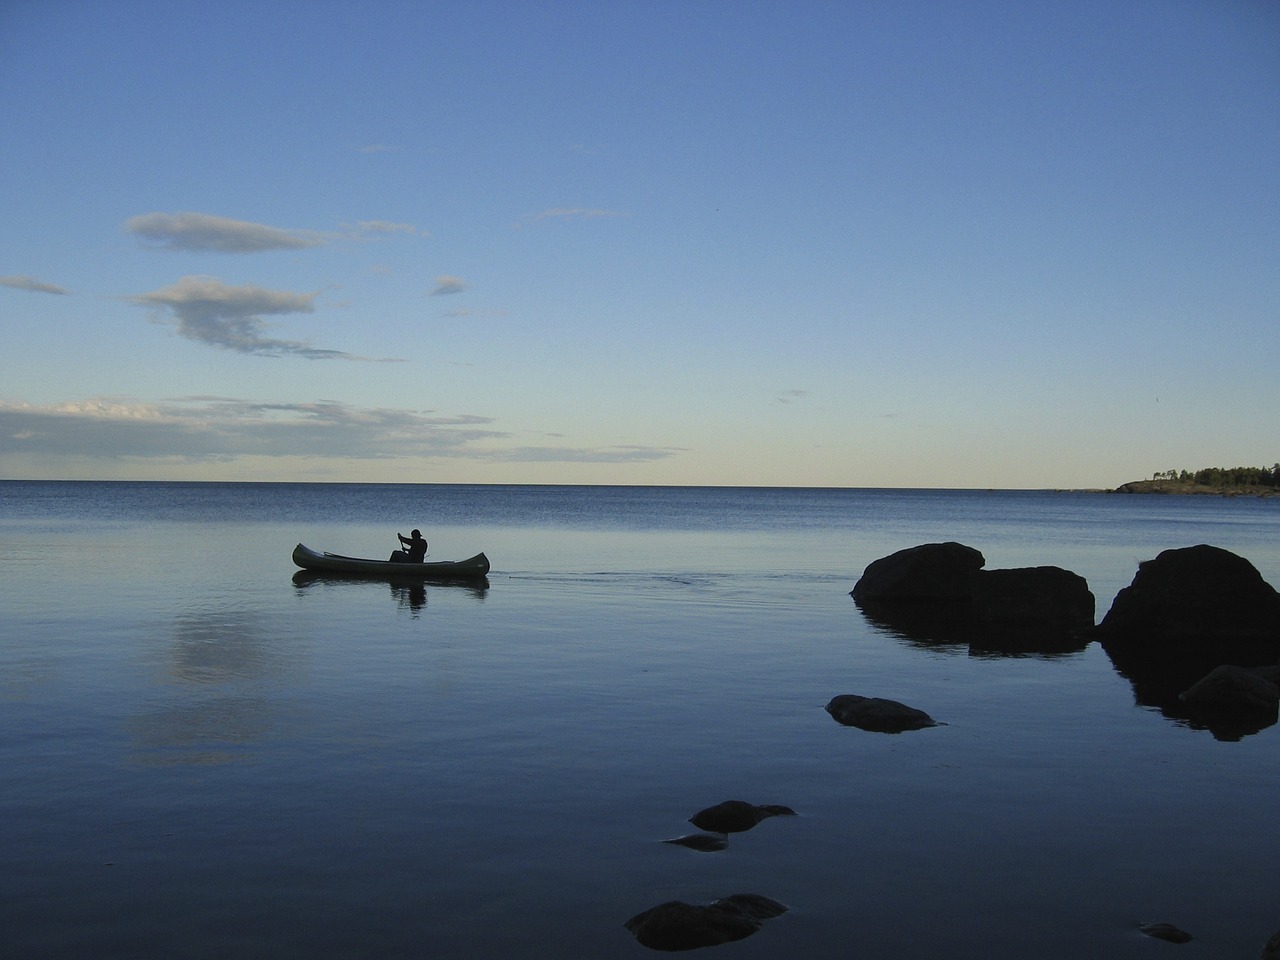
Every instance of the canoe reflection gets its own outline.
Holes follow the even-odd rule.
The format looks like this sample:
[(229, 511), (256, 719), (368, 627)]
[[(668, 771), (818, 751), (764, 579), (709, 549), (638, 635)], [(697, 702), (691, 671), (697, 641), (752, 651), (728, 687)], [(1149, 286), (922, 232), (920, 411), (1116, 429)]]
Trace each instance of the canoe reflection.
[[(390, 577), (377, 579), (316, 571), (300, 570), (293, 574), (292, 579), (295, 587), (302, 591), (331, 588), (372, 589), (382, 586), (388, 587), (392, 598), (401, 606), (416, 612), (422, 609), (428, 602), (428, 588), (424, 582), (415, 578), (399, 579)], [(486, 579), (457, 581), (437, 580), (430, 581), (430, 589), (468, 592), (475, 600), (484, 601), (490, 582)]]

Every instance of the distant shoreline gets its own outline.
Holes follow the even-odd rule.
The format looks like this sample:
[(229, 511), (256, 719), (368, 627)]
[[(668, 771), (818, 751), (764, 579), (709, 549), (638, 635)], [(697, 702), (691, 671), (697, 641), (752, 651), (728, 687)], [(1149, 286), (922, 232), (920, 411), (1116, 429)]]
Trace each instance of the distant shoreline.
[(1143, 480), (1125, 483), (1109, 492), (1125, 494), (1194, 495), (1231, 497), (1248, 496), (1263, 498), (1277, 496), (1280, 491), (1273, 487), (1252, 485), (1217, 486), (1172, 480)]

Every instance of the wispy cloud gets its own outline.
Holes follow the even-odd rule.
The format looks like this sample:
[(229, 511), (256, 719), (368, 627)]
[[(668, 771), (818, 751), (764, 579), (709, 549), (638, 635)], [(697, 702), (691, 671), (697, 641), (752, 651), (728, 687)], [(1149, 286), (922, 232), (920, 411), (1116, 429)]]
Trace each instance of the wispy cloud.
[(686, 451), (686, 448), (628, 445), (620, 446), (585, 448), (546, 446), (524, 446), (491, 451), (484, 455), (483, 459), (506, 462), (624, 463), (647, 462), (666, 459)]
[(343, 235), (350, 239), (361, 240), (396, 235), (427, 236), (414, 225), (383, 220), (367, 220), (352, 224), (343, 224)]
[(401, 149), (399, 146), (379, 143), (359, 147), (358, 152), (366, 154), (374, 154), (396, 152)]
[(170, 214), (157, 212), (134, 217), (125, 222), (125, 229), (161, 249), (229, 253), (250, 253), (318, 247), (339, 239), (362, 241), (398, 235), (423, 236), (428, 235), (411, 224), (376, 219), (344, 224), (335, 232), (292, 230), (202, 213), (184, 212)]
[(111, 459), (152, 458), (199, 460), (237, 458), (243, 456), (376, 459), (462, 455), (473, 443), (505, 436), (489, 427), (491, 418), (470, 415), (436, 416), (430, 412), (358, 408), (331, 402), (289, 403), (261, 403), (230, 398), (190, 397), (151, 403), (128, 398), (101, 398), (44, 406), (0, 402), (0, 453)]
[(324, 235), (311, 231), (289, 230), (251, 222), (195, 212), (164, 213), (156, 212), (130, 218), (125, 224), (126, 230), (165, 249), (189, 251), (208, 251), (228, 253), (252, 253), (273, 250), (309, 248), (322, 245), (328, 241)]
[(441, 458), (496, 462), (634, 463), (665, 459), (683, 452), (682, 448), (638, 446), (582, 447), (554, 446), (501, 447), (510, 435), (495, 426), (493, 418), (472, 414), (440, 415), (432, 411), (356, 407), (331, 401), (268, 403), (226, 397), (190, 396), (150, 402), (124, 397), (106, 397), (49, 405), (0, 402), (0, 465), (5, 457), (172, 461), (234, 460), (242, 457), (380, 461), (423, 458)]
[(448, 275), (437, 276), (435, 280), (436, 287), (431, 292), (431, 296), (438, 296), (456, 294), (463, 292), (467, 289), (467, 282), (460, 277)]
[(126, 298), (131, 302), (154, 309), (176, 326), (179, 335), (197, 342), (241, 353), (270, 356), (296, 356), (308, 359), (367, 359), (339, 351), (316, 348), (305, 342), (271, 338), (265, 335), (266, 325), (263, 316), (313, 312), (316, 293), (300, 293), (272, 290), (256, 286), (232, 286), (210, 276), (184, 276), (174, 284), (151, 292)]
[(777, 398), (777, 402), (785, 404), (790, 404), (804, 399), (809, 396), (809, 391), (798, 389), (792, 389), (781, 392)]
[(552, 208), (533, 214), (527, 215), (517, 222), (515, 226), (519, 227), (547, 220), (578, 220), (625, 217), (630, 215), (623, 211), (595, 208)]
[(59, 286), (43, 282), (29, 276), (12, 276), (0, 276), (0, 286), (26, 291), (62, 295), (69, 295), (69, 291)]
[(505, 311), (479, 310), (471, 308), (463, 307), (440, 312), (439, 316), (443, 318), (456, 319), (474, 319), (478, 320), (503, 319), (510, 315)]

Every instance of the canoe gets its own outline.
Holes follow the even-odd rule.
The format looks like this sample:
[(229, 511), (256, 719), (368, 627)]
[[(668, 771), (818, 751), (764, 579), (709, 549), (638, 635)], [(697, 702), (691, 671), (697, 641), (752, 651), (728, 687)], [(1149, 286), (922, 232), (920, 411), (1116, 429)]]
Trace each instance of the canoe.
[(406, 563), (348, 557), (335, 554), (317, 552), (300, 543), (294, 549), (292, 556), (293, 562), (306, 570), (346, 576), (424, 580), (476, 580), (485, 578), (490, 569), (490, 562), (483, 552), (465, 560)]

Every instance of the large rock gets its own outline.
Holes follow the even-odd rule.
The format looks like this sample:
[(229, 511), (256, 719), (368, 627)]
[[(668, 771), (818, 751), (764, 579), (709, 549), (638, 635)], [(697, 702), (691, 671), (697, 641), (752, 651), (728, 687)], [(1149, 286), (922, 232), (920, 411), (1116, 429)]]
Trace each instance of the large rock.
[(1086, 580), (1077, 574), (1056, 566), (1034, 567), (980, 571), (975, 582), (973, 609), (976, 618), (987, 623), (1033, 623), (1043, 625), (1056, 625), (1068, 630), (1077, 631), (1092, 628), (1094, 624), (1096, 602)]
[(974, 654), (1068, 653), (1084, 649), (1094, 624), (1095, 600), (1084, 578), (1059, 567), (1049, 566), (983, 571), (985, 560), (979, 550), (954, 542), (925, 544), (903, 550), (870, 563), (851, 593), (867, 619), (916, 644), (967, 644)]
[(928, 601), (971, 601), (976, 574), (986, 563), (980, 551), (956, 542), (925, 544), (905, 549), (874, 561), (868, 565), (852, 591), (853, 598), (860, 603), (890, 603)]
[(1280, 654), (1280, 596), (1247, 560), (1217, 547), (1203, 545), (1163, 551), (1155, 558), (1141, 563), (1131, 585), (1121, 590), (1096, 631), (1116, 670), (1132, 683), (1137, 703), (1159, 708), (1164, 715), (1221, 734), (1221, 722), (1207, 723), (1203, 709), (1193, 710), (1182, 694), (1219, 666), (1259, 667), (1275, 664)]
[(1141, 563), (1131, 585), (1121, 590), (1097, 630), (1106, 641), (1117, 644), (1149, 646), (1170, 645), (1206, 647), (1217, 645), (1259, 645), (1280, 654), (1280, 595), (1246, 559), (1219, 547), (1201, 545), (1164, 551), (1155, 558)]

